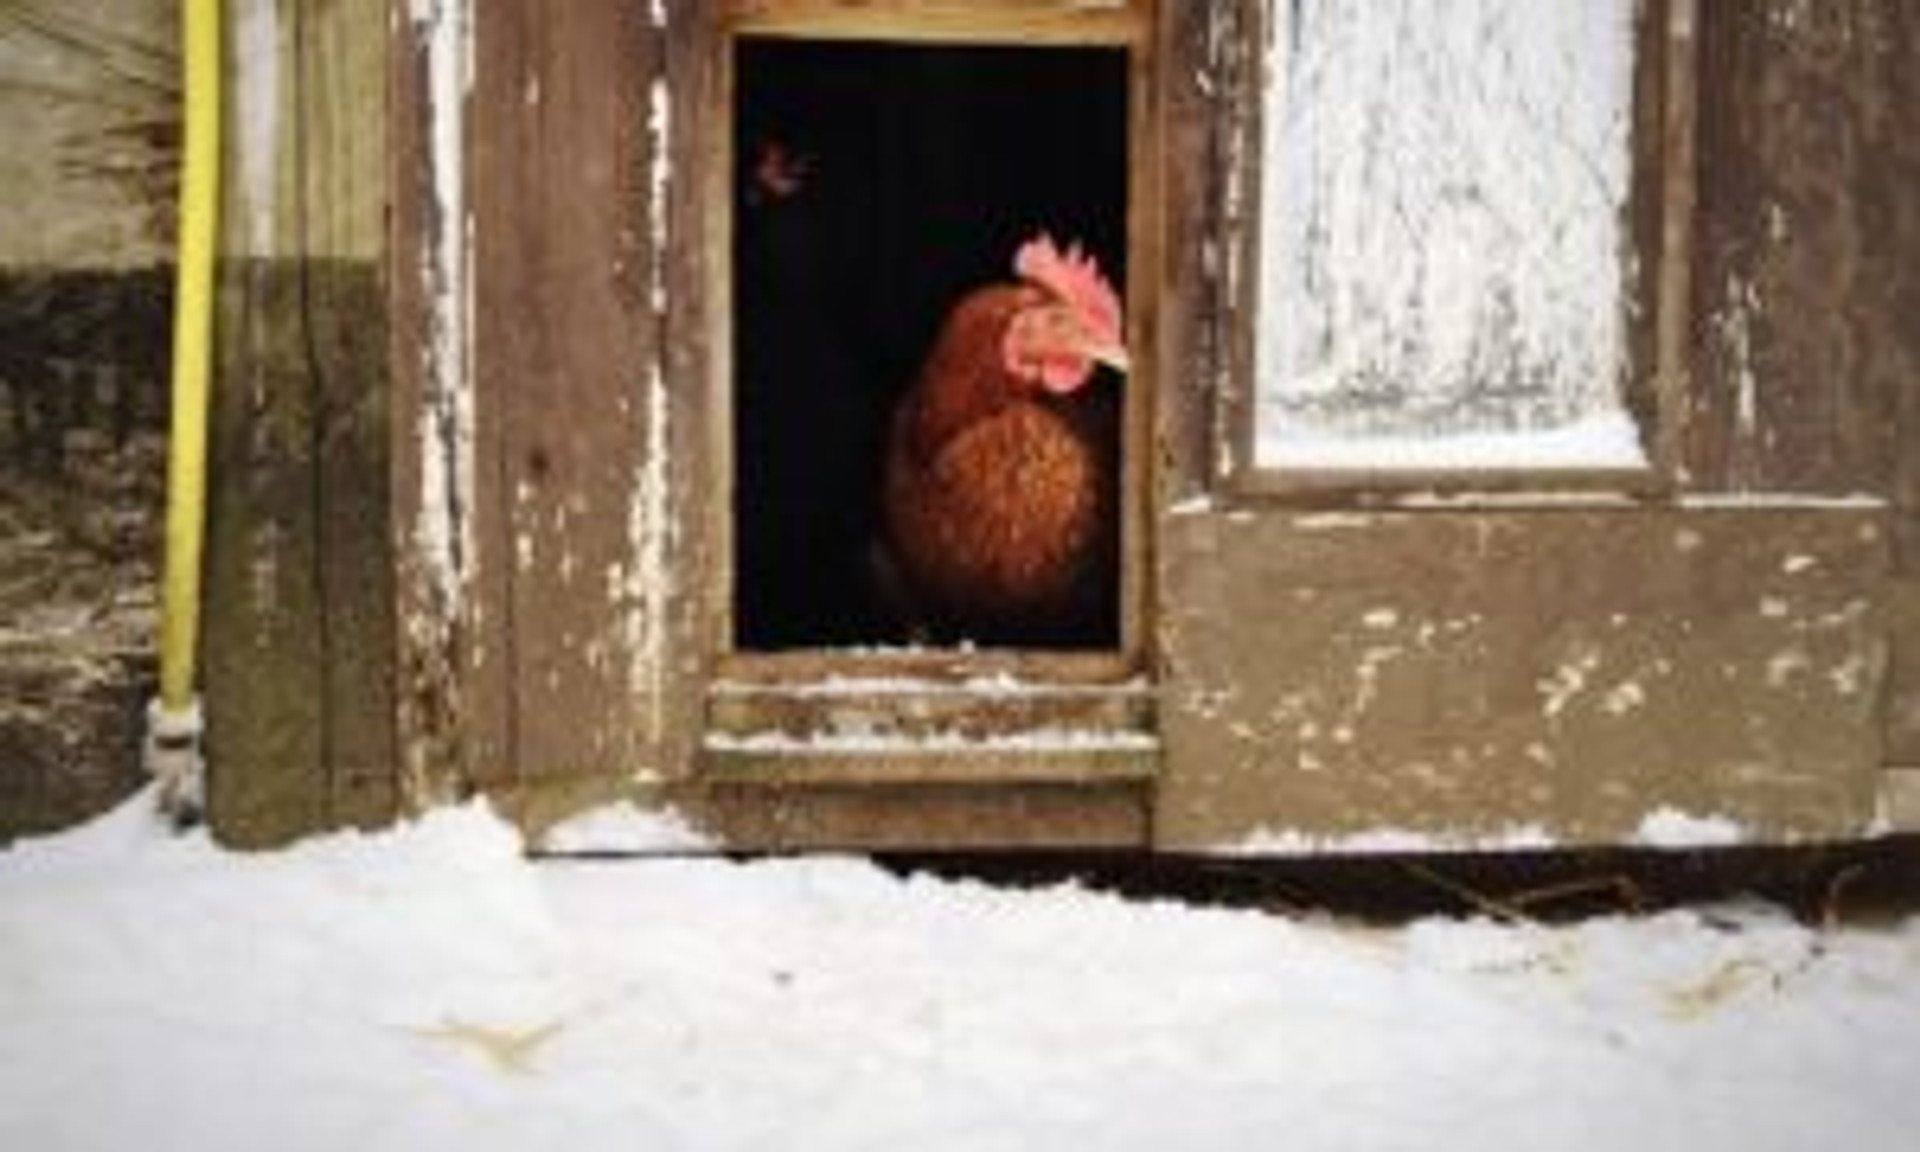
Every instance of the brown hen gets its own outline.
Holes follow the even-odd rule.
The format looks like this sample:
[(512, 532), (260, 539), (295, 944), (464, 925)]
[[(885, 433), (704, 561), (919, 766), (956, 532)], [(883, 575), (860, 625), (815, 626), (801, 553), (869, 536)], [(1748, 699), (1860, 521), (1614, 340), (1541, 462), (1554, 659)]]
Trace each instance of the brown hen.
[(1014, 261), (1018, 281), (975, 289), (950, 312), (914, 384), (901, 399), (890, 429), (885, 466), (884, 516), (894, 592), (915, 631), (944, 641), (1046, 646), (1085, 645), (1110, 640), (1116, 615), (1118, 404), (1114, 390), (1089, 387), (1097, 365), (1127, 368), (1118, 298), (1093, 261), (1073, 248), (1062, 254), (1044, 235), (1022, 246)]

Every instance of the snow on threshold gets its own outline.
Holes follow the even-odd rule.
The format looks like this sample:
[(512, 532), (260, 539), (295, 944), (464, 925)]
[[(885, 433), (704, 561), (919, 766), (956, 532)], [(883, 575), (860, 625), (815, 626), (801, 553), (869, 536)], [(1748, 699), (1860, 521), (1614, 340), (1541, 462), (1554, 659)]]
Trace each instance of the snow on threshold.
[(0, 1140), (5, 1149), (836, 1149), (1622, 1148), (1907, 1149), (1920, 1118), (1920, 922), (1882, 932), (1813, 933), (1761, 908), (1736, 908), (1546, 929), (1429, 920), (1394, 932), (1122, 900), (1067, 887), (1027, 892), (889, 875), (854, 859), (529, 865), (516, 834), (480, 806), (436, 814), (392, 834), (335, 836), (273, 855), (224, 855), (203, 837), (164, 838), (136, 805), (78, 832), (0, 852)]

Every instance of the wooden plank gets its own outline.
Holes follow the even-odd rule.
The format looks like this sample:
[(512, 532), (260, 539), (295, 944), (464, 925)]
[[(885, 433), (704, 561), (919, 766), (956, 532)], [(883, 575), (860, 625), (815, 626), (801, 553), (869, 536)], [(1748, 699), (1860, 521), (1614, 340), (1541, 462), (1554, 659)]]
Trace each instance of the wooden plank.
[(664, 202), (652, 203), (656, 273), (666, 295), (662, 333), (655, 350), (666, 425), (657, 439), (665, 447), (671, 546), (664, 557), (680, 580), (664, 624), (663, 691), (655, 700), (659, 725), (654, 770), (666, 778), (684, 778), (694, 772), (711, 659), (731, 607), (725, 535), (731, 496), (731, 479), (718, 480), (713, 447), (731, 434), (730, 396), (712, 386), (731, 373), (726, 318), (731, 302), (720, 269), (731, 267), (728, 213), (731, 134), (717, 6), (701, 0), (668, 0), (663, 50), (664, 114), (653, 148), (664, 138), (665, 154), (657, 153)]
[(238, 73), (233, 103), (242, 122), (279, 124), (276, 133), (230, 135), (210, 468), (205, 671), (210, 757), (209, 809), (216, 833), (233, 843), (267, 844), (344, 822), (375, 823), (394, 809), (391, 679), (394, 645), (390, 592), (391, 551), (385, 488), (387, 386), (382, 234), (386, 44), (379, 0), (356, 0), (317, 12), (298, 7), (257, 16), (272, 33), (277, 65)]
[(1123, 393), (1118, 521), (1120, 537), (1118, 610), (1120, 614), (1118, 651), (1136, 667), (1144, 666), (1152, 641), (1151, 501), (1154, 491), (1154, 430), (1159, 395), (1166, 387), (1161, 353), (1164, 271), (1165, 208), (1163, 175), (1167, 158), (1162, 135), (1168, 98), (1154, 40), (1153, 5), (1141, 0), (1145, 18), (1128, 56), (1127, 227), (1127, 340), (1136, 362)]
[(463, 795), (504, 760), (505, 678), (488, 665), (479, 589), (481, 573), (496, 566), (480, 546), (473, 472), (480, 449), (472, 375), (472, 277), (470, 169), (475, 164), (463, 63), (474, 49), (459, 6), (389, 0), (394, 45), (390, 56), (389, 173), (394, 191), (390, 221), (393, 325), (389, 351), (394, 375), (392, 465), (399, 637), (397, 712), (401, 789), (408, 808)]
[(1058, 750), (1041, 750), (1030, 744), (982, 742), (978, 748), (956, 750), (910, 741), (891, 746), (877, 742), (856, 753), (840, 747), (775, 747), (711, 736), (702, 751), (704, 776), (714, 787), (843, 787), (958, 786), (1015, 788), (1026, 785), (1089, 785), (1150, 782), (1158, 771), (1161, 755), (1157, 742), (1122, 740)]
[[(1898, 384), (1897, 445), (1891, 481), (1896, 572), (1890, 627), (1892, 649), (1886, 735), (1889, 764), (1920, 768), (1920, 326), (1912, 321), (1920, 306), (1920, 212), (1914, 212), (1914, 189), (1920, 186), (1920, 134), (1912, 130), (1920, 121), (1920, 70), (1910, 66), (1920, 52), (1920, 10), (1909, 4), (1890, 4), (1881, 10), (1884, 50), (1891, 59), (1909, 64), (1875, 71), (1885, 87), (1886, 109), (1905, 109), (1906, 132), (1879, 142), (1886, 146), (1869, 178), (1863, 199), (1876, 238), (1869, 249), (1870, 273), (1880, 285), (1875, 297), (1875, 335), (1889, 344), (1879, 350), (1895, 372), (1904, 363), (1904, 382)], [(1920, 790), (1910, 779), (1907, 794), (1914, 799), (1913, 819), (1920, 823)]]
[(1653, 482), (1663, 489), (1673, 486), (1683, 469), (1684, 421), (1692, 386), (1687, 342), (1691, 319), (1696, 194), (1698, 95), (1698, 0), (1662, 0), (1643, 11), (1638, 51), (1653, 65), (1637, 68), (1635, 82), (1635, 162), (1641, 173), (1633, 182), (1630, 218), (1635, 250), (1649, 255), (1636, 263), (1630, 277), (1642, 310), (1651, 312), (1651, 322), (1630, 325), (1632, 381), (1626, 398), (1647, 437)]
[[(658, 43), (642, 26), (642, 6), (613, 0), (590, 4), (520, 5), (535, 58), (516, 84), (526, 132), (520, 157), (521, 200), (512, 242), (523, 246), (524, 275), (502, 284), (531, 339), (531, 361), (482, 359), (481, 370), (508, 373), (501, 397), (509, 412), (505, 463), (515, 555), (511, 615), (518, 759), (522, 775), (631, 769), (658, 733), (649, 732), (647, 697), (659, 689), (635, 664), (653, 657), (627, 629), (628, 615), (667, 573), (639, 571), (633, 552), (659, 543), (633, 539), (635, 531), (667, 532), (665, 522), (636, 529), (637, 505), (655, 497), (634, 488), (642, 470), (666, 463), (647, 460), (645, 389), (658, 329), (648, 295), (649, 267), (647, 93), (658, 66)], [(525, 315), (531, 291), (535, 315)]]
[(727, 26), (740, 33), (832, 39), (1056, 45), (1123, 44), (1141, 42), (1149, 24), (1147, 0), (730, 0), (724, 11)]
[[(1333, 506), (1413, 504), (1431, 503), (1433, 498), (1466, 498), (1477, 493), (1491, 495), (1552, 493), (1567, 499), (1653, 496), (1665, 490), (1665, 478), (1650, 461), (1649, 466), (1612, 469), (1564, 468), (1494, 469), (1281, 469), (1249, 467), (1239, 470), (1233, 489), (1247, 496), (1281, 498), (1290, 506)], [(1251, 417), (1243, 415), (1241, 436), (1251, 437)]]
[(1067, 785), (984, 786), (816, 788), (715, 787), (684, 808), (698, 823), (738, 850), (765, 851), (838, 850), (1054, 850), (1137, 849), (1146, 843), (1148, 823), (1146, 793), (1139, 785), (1128, 783), (1098, 787)]
[(308, 313), (321, 411), (316, 413), (316, 517), (323, 697), (326, 703), (324, 748), (332, 823), (370, 826), (390, 820), (398, 805), (395, 687), (395, 585), (389, 480), (389, 397), (384, 316), (387, 301), (383, 279), (374, 268), (338, 265), (309, 269)]
[(433, 174), (429, 140), (429, 80), (424, 29), (412, 20), (409, 0), (387, 0), (392, 34), (387, 77), (390, 102), (386, 128), (389, 141), (387, 175), (392, 193), (389, 226), (390, 280), (389, 358), (391, 371), (391, 515), (395, 540), (396, 665), (395, 670), (396, 782), (403, 808), (417, 809), (432, 790), (426, 782), (454, 775), (450, 655), (433, 622), (437, 614), (427, 559), (419, 543), (423, 530), (422, 493), (425, 465), (419, 446), (430, 424), (426, 360), (432, 339), (428, 250), (434, 215)]
[(216, 833), (229, 844), (260, 845), (282, 842), (328, 823), (328, 788), (321, 737), (325, 721), (311, 461), (312, 394), (298, 357), (299, 335), (291, 277), (259, 261), (229, 261), (221, 271), (211, 426), (202, 651), (207, 722), (209, 818)]
[(678, 308), (673, 315), (675, 333), (696, 332), (701, 350), (701, 390), (710, 398), (697, 420), (700, 500), (697, 549), (712, 558), (700, 617), (702, 649), (713, 654), (731, 653), (734, 645), (734, 604), (737, 585), (733, 512), (736, 502), (733, 438), (737, 413), (734, 384), (733, 270), (736, 233), (733, 208), (735, 65), (731, 33), (718, 16), (702, 26), (700, 40), (677, 43), (670, 67), (699, 60), (699, 71), (682, 71), (675, 84), (676, 112), (689, 112), (693, 120), (680, 119), (680, 140), (695, 132), (704, 143), (685, 158), (693, 163), (696, 207), (681, 207), (675, 217), (695, 226), (697, 258), (675, 266), (673, 297), (677, 301), (691, 297), (702, 305), (699, 313)]
[(387, 201), (385, 107), (375, 91), (388, 66), (383, 0), (346, 0), (324, 11), (295, 9), (295, 118), (305, 134), (295, 145), (296, 250), (303, 260), (297, 302), (302, 313), (304, 355), (319, 407), (315, 414), (316, 555), (319, 561), (326, 767), (334, 823), (373, 825), (391, 818), (397, 804), (394, 684), (395, 638), (393, 545), (388, 484), (390, 385), (387, 357), (384, 212)]
[(712, 661), (716, 677), (727, 680), (768, 684), (806, 684), (834, 676), (860, 678), (900, 677), (957, 681), (1004, 676), (1057, 683), (1115, 683), (1132, 677), (1138, 669), (1132, 657), (1108, 652), (1052, 652), (1013, 650), (976, 650), (928, 648), (872, 651), (816, 649), (777, 653), (720, 654)]
[(1158, 848), (1233, 848), (1267, 832), (1325, 837), (1392, 829), (1453, 842), (1527, 830), (1565, 844), (1621, 842), (1659, 807), (1725, 819), (1756, 840), (1860, 836), (1872, 822), (1879, 783), (1883, 636), (1879, 616), (1889, 560), (1884, 513), (1876, 509), (1620, 510), (1195, 514), (1170, 519), (1162, 536), (1169, 558), (1161, 731), (1168, 750), (1155, 821)]
[(1257, 369), (1255, 349), (1259, 318), (1260, 219), (1264, 176), (1261, 163), (1268, 82), (1266, 56), (1274, 10), (1266, 0), (1244, 0), (1222, 7), (1228, 18), (1212, 30), (1223, 67), (1225, 121), (1214, 178), (1221, 181), (1215, 232), (1201, 241), (1213, 245), (1213, 276), (1217, 281), (1216, 387), (1209, 453), (1209, 471), (1223, 487), (1234, 490), (1258, 482), (1254, 459)]
[(673, 430), (677, 394), (662, 338), (676, 285), (668, 280), (670, 166), (672, 93), (665, 86), (664, 36), (686, 9), (667, 10), (667, 27), (651, 25), (647, 7), (612, 1), (482, 4), (478, 11), (474, 182), (477, 453), (475, 531), (495, 563), (478, 581), (489, 698), (500, 692), (499, 756), (475, 780), (483, 786), (568, 775), (661, 773), (669, 758), (661, 753), (698, 689), (674, 673), (684, 593), (697, 587), (676, 570), (682, 502)]
[(1754, 385), (1750, 338), (1742, 312), (1729, 307), (1744, 305), (1744, 288), (1729, 265), (1741, 230), (1739, 208), (1733, 204), (1739, 160), (1733, 135), (1736, 100), (1734, 90), (1747, 63), (1740, 55), (1740, 18), (1729, 18), (1727, 7), (1709, 3), (1696, 26), (1696, 126), (1697, 178), (1691, 287), (1690, 382), (1681, 466), (1688, 486), (1720, 491), (1737, 485), (1750, 488), (1759, 483), (1750, 460), (1752, 429), (1743, 427), (1738, 410)]
[(461, 176), (470, 208), (471, 278), (467, 288), (472, 317), (469, 370), (472, 390), (471, 608), (464, 627), (470, 643), (461, 730), (465, 745), (465, 785), (482, 789), (514, 782), (519, 775), (517, 638), (515, 482), (524, 462), (511, 459), (521, 371), (537, 371), (552, 305), (545, 297), (555, 286), (541, 281), (537, 237), (544, 222), (528, 217), (541, 207), (534, 195), (542, 176), (531, 159), (533, 123), (523, 110), (545, 9), (509, 0), (478, 0), (472, 10), (472, 73), (464, 128), (469, 165)]
[(1920, 255), (1920, 220), (1912, 210), (1912, 189), (1920, 184), (1920, 136), (1913, 132), (1920, 82), (1911, 63), (1920, 47), (1920, 12), (1899, 0), (1845, 0), (1807, 14), (1783, 0), (1757, 6), (1706, 2), (1702, 22), (1701, 186), (1692, 342), (1694, 393), (1685, 463), (1694, 488), (1712, 491), (1760, 490), (1885, 496), (1895, 504), (1895, 546), (1903, 574), (1891, 588), (1888, 621), (1892, 644), (1885, 738), (1891, 763), (1920, 762), (1920, 581), (1912, 559), (1920, 542), (1920, 426), (1915, 397), (1920, 379), (1920, 329), (1912, 321)]
[(1164, 3), (1160, 9), (1160, 49), (1155, 58), (1163, 100), (1160, 133), (1165, 156), (1183, 159), (1163, 166), (1161, 284), (1159, 295), (1160, 358), (1157, 367), (1154, 446), (1148, 464), (1157, 505), (1175, 504), (1202, 496), (1209, 488), (1213, 416), (1225, 367), (1222, 361), (1228, 310), (1222, 298), (1219, 236), (1222, 230), (1224, 133), (1229, 110), (1246, 104), (1220, 51), (1230, 40), (1215, 33), (1215, 23), (1240, 5)]
[(1911, 190), (1916, 171), (1911, 109), (1915, 13), (1902, 0), (1845, 0), (1806, 14), (1789, 0), (1759, 4), (1707, 3), (1702, 8), (1699, 241), (1694, 292), (1694, 394), (1686, 467), (1697, 489), (1885, 494), (1901, 456), (1897, 399), (1920, 369), (1920, 338), (1911, 322)]
[(777, 688), (764, 685), (715, 682), (708, 695), (707, 732), (740, 736), (769, 732), (795, 737), (839, 731), (856, 731), (878, 736), (961, 734), (976, 740), (1011, 733), (1066, 729), (1148, 733), (1154, 729), (1153, 693), (1144, 681), (1112, 686), (1005, 680), (948, 682), (897, 680), (864, 681), (836, 678), (814, 684)]

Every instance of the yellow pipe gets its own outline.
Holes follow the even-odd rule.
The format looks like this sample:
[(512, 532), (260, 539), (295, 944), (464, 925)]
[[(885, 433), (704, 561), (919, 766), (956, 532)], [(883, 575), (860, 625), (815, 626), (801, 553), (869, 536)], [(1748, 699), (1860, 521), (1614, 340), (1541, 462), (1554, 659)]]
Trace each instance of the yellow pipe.
[(218, 206), (221, 67), (218, 0), (182, 0), (185, 81), (184, 126), (172, 358), (171, 413), (162, 605), (160, 695), (163, 708), (182, 712), (192, 704), (195, 683), (203, 534), (212, 313), (213, 257)]
[[(198, 769), (199, 710), (195, 691), (205, 505), (207, 424), (211, 360), (214, 253), (219, 207), (219, 162), (221, 147), (221, 0), (182, 0), (184, 99), (178, 245), (176, 268), (165, 546), (161, 599), (159, 698), (151, 712), (150, 765), (161, 776), (164, 796), (198, 804), (198, 780), (183, 780), (156, 761), (155, 752), (182, 755)], [(174, 796), (183, 787), (191, 796)]]

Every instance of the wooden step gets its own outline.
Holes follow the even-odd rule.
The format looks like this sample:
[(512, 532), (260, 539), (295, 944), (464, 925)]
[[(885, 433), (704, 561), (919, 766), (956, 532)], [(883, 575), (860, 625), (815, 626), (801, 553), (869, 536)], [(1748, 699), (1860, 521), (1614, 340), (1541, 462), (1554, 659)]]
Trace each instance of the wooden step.
[(1162, 749), (1158, 737), (1144, 732), (1078, 729), (1045, 729), (978, 739), (954, 735), (925, 737), (825, 735), (801, 738), (773, 732), (741, 736), (710, 732), (702, 746), (703, 776), (713, 784), (799, 787), (922, 786), (1071, 786), (1134, 785), (1152, 781), (1159, 769)]
[(1132, 735), (1152, 733), (1155, 725), (1154, 695), (1142, 679), (1103, 684), (1038, 682), (999, 675), (958, 680), (873, 677), (830, 677), (811, 684), (718, 681), (708, 693), (707, 731), (710, 735), (768, 740), (776, 736), (799, 740), (982, 740), (1048, 733), (1112, 733)]

